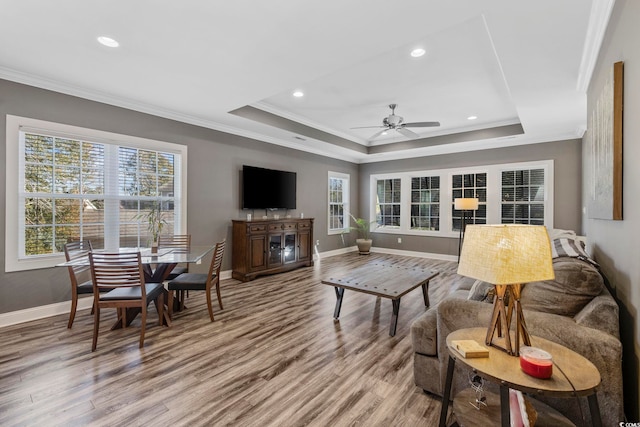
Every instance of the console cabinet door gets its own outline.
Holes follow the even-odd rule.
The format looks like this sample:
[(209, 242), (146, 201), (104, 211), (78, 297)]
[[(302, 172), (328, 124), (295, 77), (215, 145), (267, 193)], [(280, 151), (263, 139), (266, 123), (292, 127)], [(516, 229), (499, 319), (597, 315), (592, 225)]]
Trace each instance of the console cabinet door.
[(282, 265), (283, 251), (283, 234), (270, 234), (269, 237), (268, 248), (268, 252), (267, 267), (270, 268), (276, 267)]
[(263, 270), (267, 268), (266, 248), (266, 235), (251, 235), (250, 238), (250, 260), (249, 271), (256, 271)]
[(296, 260), (296, 232), (292, 233), (285, 233), (284, 237), (283, 261), (285, 264), (297, 261)]
[(311, 244), (310, 231), (306, 230), (304, 231), (302, 230), (298, 232), (298, 260), (303, 261), (311, 259)]

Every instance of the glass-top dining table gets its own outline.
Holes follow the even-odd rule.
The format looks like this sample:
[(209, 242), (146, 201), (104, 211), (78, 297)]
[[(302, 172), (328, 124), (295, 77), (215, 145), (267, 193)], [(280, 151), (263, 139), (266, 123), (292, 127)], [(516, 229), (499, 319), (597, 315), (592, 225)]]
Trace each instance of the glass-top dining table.
[[(152, 252), (152, 248), (144, 248), (124, 247), (117, 250), (94, 249), (93, 252), (140, 252), (141, 256), (141, 262), (145, 277), (145, 283), (163, 283), (176, 265), (183, 263), (191, 263), (200, 264), (203, 258), (215, 249), (215, 244), (213, 245), (191, 246), (188, 250), (177, 248), (158, 249), (157, 252)], [(60, 267), (65, 267), (91, 264), (88, 256), (62, 263), (56, 265)], [(141, 310), (135, 310), (129, 309), (127, 315), (127, 324), (128, 326)], [(168, 310), (165, 309), (163, 323), (170, 327), (171, 321), (168, 315)], [(117, 321), (112, 330), (121, 327)], [(165, 289), (165, 301), (167, 301), (167, 292)]]
[[(118, 252), (122, 253), (133, 252), (140, 252), (141, 256), (141, 261), (145, 275), (145, 282), (150, 283), (161, 283), (166, 279), (176, 265), (180, 263), (194, 263), (199, 264), (207, 254), (215, 249), (215, 245), (208, 245), (204, 246), (191, 246), (189, 250), (179, 249), (174, 248), (160, 249), (154, 254), (150, 248), (142, 248), (126, 247), (120, 248), (116, 251), (101, 249), (94, 249), (93, 252)], [(89, 265), (89, 259), (86, 257), (58, 264), (56, 266), (65, 267), (83, 265)]]

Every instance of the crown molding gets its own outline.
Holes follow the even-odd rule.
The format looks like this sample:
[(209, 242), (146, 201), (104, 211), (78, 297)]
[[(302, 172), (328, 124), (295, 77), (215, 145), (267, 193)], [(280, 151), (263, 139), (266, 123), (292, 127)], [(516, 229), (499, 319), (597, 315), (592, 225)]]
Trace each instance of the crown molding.
[[(188, 115), (100, 92), (89, 90), (72, 84), (62, 83), (10, 69), (5, 67), (0, 67), (0, 78), (35, 87), (135, 111), (246, 138), (261, 142), (268, 143), (329, 158), (360, 164), (402, 159), (415, 157), (464, 152), (518, 145), (530, 144), (581, 137), (581, 135), (549, 134), (544, 138), (522, 135), (518, 138), (494, 138), (483, 140), (456, 142), (436, 146), (416, 148), (381, 153), (371, 153), (373, 148), (369, 147), (369, 153), (356, 152), (342, 147), (322, 147), (331, 143), (309, 137), (309, 142), (305, 145), (282, 138), (269, 136), (246, 130), (224, 125), (210, 120)], [(353, 141), (354, 145), (361, 145)]]
[(593, 0), (581, 62), (579, 72), (577, 83), (577, 91), (585, 94), (588, 89), (597, 60), (599, 53), (616, 0)]

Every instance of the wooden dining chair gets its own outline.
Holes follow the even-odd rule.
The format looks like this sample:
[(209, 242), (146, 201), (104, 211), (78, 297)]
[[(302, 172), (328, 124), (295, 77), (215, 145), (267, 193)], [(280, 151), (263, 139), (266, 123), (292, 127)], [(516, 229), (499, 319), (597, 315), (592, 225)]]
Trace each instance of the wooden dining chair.
[(174, 292), (180, 292), (179, 297), (181, 310), (184, 306), (184, 296), (183, 292), (191, 290), (196, 291), (205, 291), (207, 300), (208, 309), (211, 321), (215, 321), (212, 308), (211, 289), (215, 286), (217, 297), (221, 310), (223, 310), (223, 306), (221, 298), (219, 276), (226, 243), (226, 238), (216, 244), (210, 266), (207, 274), (195, 273), (184, 273), (168, 283), (168, 308), (170, 317), (172, 316)]
[[(116, 308), (118, 315), (118, 322), (125, 328), (133, 313), (141, 312), (141, 327), (139, 347), (143, 348), (146, 323), (148, 303), (153, 300), (159, 316), (159, 324), (162, 325), (164, 313), (164, 289), (162, 283), (145, 283), (140, 253), (136, 252), (126, 253), (100, 253), (90, 252), (89, 257), (92, 275), (94, 298), (94, 327), (92, 351), (96, 351), (101, 308)], [(110, 289), (106, 293), (100, 294), (97, 289)]]
[(67, 262), (74, 261), (82, 262), (84, 258), (86, 262), (82, 264), (68, 266), (68, 270), (71, 284), (71, 308), (67, 327), (71, 328), (74, 321), (78, 303), (78, 296), (81, 294), (89, 294), (93, 293), (93, 287), (90, 268), (88, 260), (88, 255), (92, 250), (92, 243), (88, 240), (83, 240), (66, 243), (64, 247), (65, 258)]
[[(158, 235), (158, 249), (170, 249), (187, 252), (190, 250), (191, 244), (191, 234), (183, 234), (179, 235)], [(188, 272), (188, 264), (175, 266), (166, 279), (171, 280), (179, 276), (180, 274)]]

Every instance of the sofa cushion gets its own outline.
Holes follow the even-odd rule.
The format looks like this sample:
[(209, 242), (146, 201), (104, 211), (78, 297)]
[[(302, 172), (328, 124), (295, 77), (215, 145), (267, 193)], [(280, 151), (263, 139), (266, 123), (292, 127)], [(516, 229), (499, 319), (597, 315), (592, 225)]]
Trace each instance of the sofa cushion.
[(522, 287), (521, 301), (523, 308), (537, 311), (573, 317), (593, 299), (601, 293), (604, 287), (603, 278), (595, 267), (589, 263), (576, 258), (566, 257), (553, 258), (553, 266), (555, 274), (555, 280), (527, 283)]

